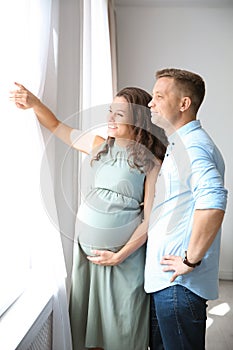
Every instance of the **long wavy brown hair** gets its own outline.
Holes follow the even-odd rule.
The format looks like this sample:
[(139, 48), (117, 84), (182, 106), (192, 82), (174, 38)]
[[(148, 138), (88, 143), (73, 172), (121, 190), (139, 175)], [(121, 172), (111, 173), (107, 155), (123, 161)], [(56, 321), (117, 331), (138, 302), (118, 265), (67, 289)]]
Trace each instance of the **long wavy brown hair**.
[[(129, 124), (131, 136), (133, 142), (129, 142), (126, 147), (128, 151), (128, 162), (131, 167), (146, 173), (150, 171), (159, 161), (159, 165), (163, 161), (168, 143), (164, 130), (151, 122), (151, 114), (148, 105), (152, 98), (150, 94), (144, 90), (137, 87), (126, 87), (117, 93), (116, 97), (122, 97), (129, 103), (129, 107), (131, 114), (131, 119)], [(108, 153), (114, 145), (115, 138), (111, 137), (108, 137), (103, 148), (93, 157), (93, 160), (99, 160), (101, 156)]]

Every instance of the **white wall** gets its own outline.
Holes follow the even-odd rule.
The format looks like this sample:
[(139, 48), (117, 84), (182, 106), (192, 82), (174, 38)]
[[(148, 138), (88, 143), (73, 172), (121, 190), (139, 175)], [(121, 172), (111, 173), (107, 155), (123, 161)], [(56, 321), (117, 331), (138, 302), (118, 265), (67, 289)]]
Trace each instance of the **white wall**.
[(221, 150), (225, 159), (226, 167), (226, 186), (229, 191), (228, 206), (223, 226), (222, 245), (220, 264), (220, 277), (226, 279), (233, 279), (233, 217), (232, 213), (233, 201), (232, 193), (233, 185), (232, 175), (233, 171), (232, 141), (233, 119), (233, 90), (232, 86), (233, 80), (233, 71), (232, 67), (233, 57), (233, 1), (172, 1), (141, 1), (142, 5), (137, 5), (140, 1), (123, 1), (117, 0), (116, 5), (118, 64), (118, 89), (128, 85), (135, 85), (146, 89), (151, 92), (154, 82), (154, 71), (167, 67), (183, 68), (199, 73), (206, 80), (207, 92), (205, 100), (200, 110), (199, 115), (203, 125), (207, 130)]

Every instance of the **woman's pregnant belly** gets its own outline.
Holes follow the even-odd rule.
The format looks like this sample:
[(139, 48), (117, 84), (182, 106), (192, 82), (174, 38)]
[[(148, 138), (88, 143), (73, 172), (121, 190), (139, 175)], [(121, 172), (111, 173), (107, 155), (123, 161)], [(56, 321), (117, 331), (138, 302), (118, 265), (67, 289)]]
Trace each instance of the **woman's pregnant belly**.
[(87, 255), (91, 255), (91, 249), (105, 249), (114, 251), (118, 251), (129, 239), (142, 220), (141, 209), (140, 204), (136, 200), (108, 190), (99, 189), (95, 189), (88, 195), (86, 199), (81, 205), (78, 212), (76, 223), (76, 236), (82, 248)]

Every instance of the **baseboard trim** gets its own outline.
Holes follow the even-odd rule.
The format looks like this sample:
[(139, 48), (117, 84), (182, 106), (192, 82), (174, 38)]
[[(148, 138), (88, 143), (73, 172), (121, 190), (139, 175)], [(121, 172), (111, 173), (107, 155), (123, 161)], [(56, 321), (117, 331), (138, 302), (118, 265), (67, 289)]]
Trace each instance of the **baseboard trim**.
[(233, 272), (231, 271), (220, 271), (219, 274), (219, 279), (226, 280), (233, 280)]

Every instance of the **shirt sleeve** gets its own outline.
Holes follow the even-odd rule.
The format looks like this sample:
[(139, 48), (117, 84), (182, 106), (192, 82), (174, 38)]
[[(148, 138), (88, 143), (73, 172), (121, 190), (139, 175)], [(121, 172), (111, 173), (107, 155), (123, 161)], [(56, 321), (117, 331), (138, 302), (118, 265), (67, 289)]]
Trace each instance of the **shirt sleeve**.
[(191, 191), (192, 191), (195, 204), (195, 209), (220, 209), (225, 211), (227, 202), (227, 191), (224, 185), (224, 171), (225, 169), (224, 162), (220, 153), (214, 146), (210, 147), (205, 147), (202, 145), (191, 145), (187, 150), (189, 154), (191, 164), (190, 185)]

